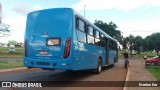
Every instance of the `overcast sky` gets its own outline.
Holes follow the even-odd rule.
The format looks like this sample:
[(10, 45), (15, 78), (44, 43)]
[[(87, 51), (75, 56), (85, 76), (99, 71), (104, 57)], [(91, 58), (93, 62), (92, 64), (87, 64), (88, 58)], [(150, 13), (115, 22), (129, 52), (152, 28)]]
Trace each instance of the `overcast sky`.
[(124, 36), (128, 36), (131, 34), (135, 36), (139, 35), (143, 37), (143, 38), (153, 33), (154, 32), (160, 32), (160, 0), (1, 0), (0, 2), (2, 6), (3, 13), (2, 18), (2, 22), (11, 25), (11, 29), (13, 30), (10, 37), (6, 38), (0, 38), (0, 42), (8, 42), (8, 40), (16, 40), (19, 42), (23, 42), (25, 28), (26, 22), (26, 14), (32, 11), (50, 8), (68, 7), (73, 8), (77, 11), (82, 15), (83, 15), (84, 11), (83, 12), (84, 8), (85, 5), (86, 13), (86, 18), (93, 23), (96, 20), (101, 20), (108, 23), (112, 21), (118, 26), (118, 29), (122, 31)]

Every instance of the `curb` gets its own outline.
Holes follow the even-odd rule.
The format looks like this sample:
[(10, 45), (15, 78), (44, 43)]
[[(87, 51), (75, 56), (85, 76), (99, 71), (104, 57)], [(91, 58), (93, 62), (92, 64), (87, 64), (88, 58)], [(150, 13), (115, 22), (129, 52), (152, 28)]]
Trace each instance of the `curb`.
[[(129, 80), (129, 77), (131, 64), (130, 62), (130, 67), (128, 69), (125, 81), (130, 81)], [(128, 87), (126, 87), (126, 82), (125, 83), (123, 89), (124, 90), (128, 90)]]
[(25, 67), (21, 67), (23, 68), (18, 68), (6, 69), (0, 70), (0, 74), (2, 72), (7, 72), (14, 71), (28, 69)]

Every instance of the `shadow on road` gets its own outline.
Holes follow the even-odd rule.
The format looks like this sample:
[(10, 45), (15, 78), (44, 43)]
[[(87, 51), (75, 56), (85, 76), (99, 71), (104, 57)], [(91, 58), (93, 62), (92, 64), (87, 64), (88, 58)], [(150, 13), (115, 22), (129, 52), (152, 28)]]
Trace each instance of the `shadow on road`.
[[(41, 75), (37, 73), (31, 74), (34, 76), (30, 77), (24, 78), (28, 80), (26, 81), (41, 81), (46, 83), (45, 86), (51, 87), (55, 86), (53, 87), (86, 87), (91, 86), (93, 87), (97, 85), (100, 86), (105, 86), (106, 84), (106, 82), (100, 82), (102, 81), (97, 78), (97, 80), (95, 81), (92, 79), (88, 79), (91, 78), (102, 77), (103, 73), (104, 72), (113, 68), (113, 66), (108, 66), (104, 68), (103, 69), (102, 73), (98, 74), (95, 73), (90, 71), (90, 70), (73, 71), (57, 71), (59, 70), (52, 72), (45, 72), (47, 71), (43, 72), (46, 74), (41, 74)], [(37, 78), (37, 74), (38, 76), (40, 78)]]
[[(28, 81), (36, 81), (34, 80), (39, 81), (82, 81), (86, 80), (85, 78), (92, 76), (98, 76), (101, 74), (96, 74), (96, 73), (90, 70), (86, 70), (72, 71), (66, 71), (59, 70), (55, 71), (51, 72), (53, 71), (44, 71), (43, 75), (42, 73), (37, 73), (39, 72), (35, 73), (32, 73), (32, 77), (30, 77), (24, 78)], [(108, 67), (104, 67), (102, 73), (105, 72), (105, 71), (110, 69), (114, 67), (115, 66), (106, 66)], [(39, 78), (37, 78), (37, 74), (38, 76)], [(43, 78), (40, 78), (41, 76)]]

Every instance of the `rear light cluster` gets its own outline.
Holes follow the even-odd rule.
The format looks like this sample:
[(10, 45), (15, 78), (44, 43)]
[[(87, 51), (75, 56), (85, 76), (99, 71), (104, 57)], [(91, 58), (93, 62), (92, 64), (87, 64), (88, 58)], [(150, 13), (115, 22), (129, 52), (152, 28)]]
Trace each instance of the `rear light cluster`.
[(24, 51), (26, 57), (28, 57), (28, 49), (27, 44), (28, 44), (26, 39), (24, 45), (24, 49), (25, 53)]
[(66, 40), (64, 52), (64, 56), (62, 57), (67, 58), (69, 56), (70, 52), (71, 40), (71, 38), (69, 38)]

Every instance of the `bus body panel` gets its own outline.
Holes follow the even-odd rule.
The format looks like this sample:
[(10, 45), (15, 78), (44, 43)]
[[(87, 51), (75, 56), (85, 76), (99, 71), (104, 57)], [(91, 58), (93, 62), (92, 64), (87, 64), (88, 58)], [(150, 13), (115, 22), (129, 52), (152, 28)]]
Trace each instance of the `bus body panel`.
[[(63, 57), (64, 48), (66, 40), (69, 37), (71, 37), (71, 31), (73, 27), (72, 22), (72, 15), (69, 10), (62, 9), (58, 10), (57, 9), (55, 10), (51, 10), (35, 12), (31, 13), (31, 15), (29, 14), (28, 18), (29, 18), (27, 22), (26, 35), (29, 46), (28, 44), (28, 51), (29, 57), (31, 57), (37, 59), (37, 58), (59, 59)], [(51, 38), (56, 38), (60, 40), (60, 45), (54, 46), (46, 46), (47, 40), (47, 39)], [(40, 54), (40, 50), (47, 50), (48, 52), (47, 56), (43, 55)], [(59, 21), (61, 22), (56, 22)]]
[(116, 53), (117, 52), (113, 50), (109, 50), (109, 65), (114, 64), (116, 62), (114, 61), (117, 56)]
[(75, 44), (76, 48), (75, 46), (75, 51), (72, 52), (74, 52), (73, 57), (74, 55), (74, 59), (73, 63), (74, 61), (74, 66), (73, 66), (74, 68), (83, 69), (90, 69), (97, 68), (97, 65), (99, 57), (101, 56), (104, 60), (102, 62), (104, 67), (106, 62), (105, 59), (105, 51), (102, 47), (102, 49), (99, 49), (99, 47), (95, 47), (94, 45), (90, 45), (80, 42), (78, 42)]
[[(61, 9), (51, 9), (36, 11), (29, 14), (28, 13), (26, 28), (25, 36), (25, 40), (27, 43), (28, 57), (24, 56), (24, 65), (28, 67), (38, 67), (49, 68), (53, 68), (52, 66), (54, 66), (54, 68), (59, 68), (62, 66), (63, 66), (67, 65), (65, 64), (72, 65), (70, 60), (72, 56), (71, 55), (73, 54), (70, 54), (68, 58), (64, 61), (64, 57), (63, 59), (65, 44), (67, 39), (70, 38), (72, 39), (72, 35), (73, 25), (73, 10), (71, 9), (65, 8), (67, 9), (63, 9), (59, 8)], [(50, 39), (58, 39), (60, 44), (59, 45), (51, 46), (47, 45), (47, 40)], [(50, 64), (46, 64), (50, 62), (53, 62)], [(72, 51), (72, 47), (71, 45), (71, 49)], [(55, 66), (52, 64), (56, 64)], [(41, 53), (42, 52), (44, 53)], [(61, 62), (62, 61), (64, 62)]]

